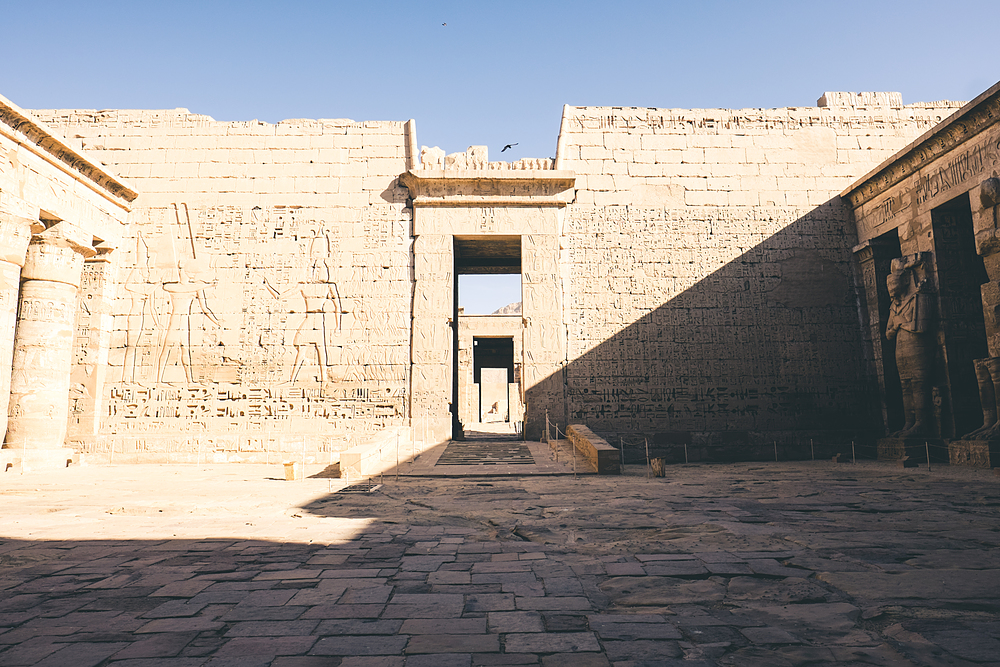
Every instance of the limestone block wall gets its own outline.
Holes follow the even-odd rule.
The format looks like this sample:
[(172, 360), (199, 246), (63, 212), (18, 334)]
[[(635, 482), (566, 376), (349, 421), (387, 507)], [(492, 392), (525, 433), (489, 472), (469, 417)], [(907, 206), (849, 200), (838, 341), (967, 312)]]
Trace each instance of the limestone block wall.
[(561, 239), (561, 265), (568, 347), (566, 370), (567, 421), (584, 423), (607, 437), (631, 433), (647, 434), (658, 445), (684, 442), (709, 445), (799, 441), (811, 431), (864, 429), (871, 418), (863, 396), (868, 386), (850, 250), (856, 242), (848, 211), (837, 194), (854, 180), (959, 107), (958, 102), (902, 105), (897, 94), (837, 94), (826, 94), (819, 107), (774, 109), (690, 110), (601, 107), (565, 107), (556, 167), (577, 173), (577, 199), (568, 207)]
[[(162, 111), (109, 111), (63, 110), (34, 112), (126, 177), (140, 193), (121, 247), (86, 275), (78, 318), (78, 337), (90, 328), (96, 302), (112, 319), (107, 338), (107, 381), (100, 396), (79, 396), (70, 419), (70, 439), (97, 460), (134, 461), (278, 460), (294, 455), (318, 461), (407, 416), (412, 268), (410, 212), (396, 178), (408, 167), (407, 123), (336, 120), (220, 122), (179, 109)], [(84, 355), (81, 351), (77, 373), (83, 373)]]

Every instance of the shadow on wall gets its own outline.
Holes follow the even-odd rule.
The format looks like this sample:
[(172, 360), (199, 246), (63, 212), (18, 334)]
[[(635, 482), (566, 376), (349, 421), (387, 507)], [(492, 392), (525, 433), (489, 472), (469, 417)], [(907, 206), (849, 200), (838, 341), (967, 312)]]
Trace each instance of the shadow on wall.
[[(777, 448), (782, 459), (811, 457), (810, 440), (815, 442), (817, 456), (840, 452), (855, 439), (871, 441), (881, 427), (877, 386), (862, 331), (859, 281), (850, 255), (856, 242), (846, 207), (837, 197), (796, 220), (570, 362), (561, 375), (553, 374), (527, 392), (527, 404), (564, 389), (567, 409), (561, 423), (583, 423), (617, 446), (624, 437), (629, 463), (644, 457), (643, 440), (648, 438), (651, 454), (674, 461), (695, 460), (748, 460), (773, 458)], [(570, 313), (570, 340), (582, 340), (588, 327), (579, 311)], [(676, 266), (674, 275), (682, 275), (690, 267)], [(711, 226), (706, 221), (706, 238), (711, 239)]]

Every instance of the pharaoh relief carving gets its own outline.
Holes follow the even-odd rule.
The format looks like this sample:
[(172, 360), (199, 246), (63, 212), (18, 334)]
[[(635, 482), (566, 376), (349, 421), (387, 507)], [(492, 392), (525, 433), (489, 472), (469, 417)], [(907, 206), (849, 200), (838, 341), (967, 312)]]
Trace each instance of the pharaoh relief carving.
[(204, 290), (215, 286), (217, 282), (198, 279), (209, 269), (205, 261), (183, 259), (178, 262), (178, 280), (174, 282), (164, 282), (161, 287), (170, 297), (169, 314), (163, 333), (157, 357), (157, 367), (156, 382), (162, 385), (164, 373), (171, 356), (175, 350), (179, 353), (179, 361), (184, 371), (185, 380), (188, 385), (200, 383), (192, 374), (191, 340), (194, 329), (192, 325), (192, 318), (200, 313), (212, 324), (221, 329), (222, 324), (209, 305), (209, 300)]
[(125, 383), (134, 383), (140, 380), (140, 350), (144, 348), (143, 342), (156, 335), (160, 326), (158, 311), (154, 300), (155, 294), (159, 287), (158, 271), (155, 267), (155, 257), (141, 232), (136, 235), (135, 244), (135, 265), (129, 271), (123, 285), (123, 289), (128, 299), (124, 330), (125, 342), (125, 352), (123, 361), (121, 381)]
[(341, 366), (345, 342), (343, 319), (349, 312), (344, 309), (344, 304), (328, 258), (331, 254), (331, 246), (328, 234), (320, 234), (310, 240), (308, 253), (310, 264), (306, 278), (289, 290), (279, 291), (265, 278), (265, 286), (276, 299), (284, 301), (292, 294), (300, 296), (304, 308), (303, 315), (292, 340), (295, 356), (288, 381), (294, 384), (298, 379), (304, 365), (311, 360), (318, 366), (320, 382), (325, 386), (343, 379), (343, 372), (338, 376), (335, 370)]

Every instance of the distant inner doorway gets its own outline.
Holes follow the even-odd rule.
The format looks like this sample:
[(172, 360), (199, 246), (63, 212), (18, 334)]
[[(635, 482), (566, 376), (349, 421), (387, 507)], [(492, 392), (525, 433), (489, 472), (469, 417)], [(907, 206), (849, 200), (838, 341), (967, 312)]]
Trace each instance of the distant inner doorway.
[(515, 382), (514, 373), (514, 346), (512, 338), (485, 338), (475, 337), (473, 341), (473, 379), (477, 390), (478, 400), (477, 412), (481, 423), (500, 422), (511, 422), (511, 385)]

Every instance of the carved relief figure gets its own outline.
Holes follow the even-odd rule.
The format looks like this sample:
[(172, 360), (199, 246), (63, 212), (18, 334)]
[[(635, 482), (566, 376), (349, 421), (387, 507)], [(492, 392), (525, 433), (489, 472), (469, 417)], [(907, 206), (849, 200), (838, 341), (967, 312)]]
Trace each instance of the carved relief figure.
[(179, 349), (181, 364), (184, 370), (187, 383), (192, 384), (190, 343), (191, 339), (191, 317), (193, 304), (197, 302), (201, 311), (212, 323), (221, 328), (221, 324), (209, 306), (203, 292), (206, 288), (214, 286), (214, 282), (191, 280), (188, 275), (189, 271), (197, 273), (201, 267), (196, 260), (181, 259), (178, 263), (179, 282), (163, 283), (162, 287), (170, 297), (171, 311), (157, 357), (157, 383), (163, 383), (163, 374), (171, 353), (175, 347)]
[(291, 292), (300, 292), (305, 304), (305, 315), (295, 334), (293, 341), (296, 353), (289, 382), (295, 383), (307, 358), (314, 352), (321, 371), (321, 382), (331, 381), (332, 367), (338, 363), (343, 346), (342, 336), (343, 306), (337, 285), (333, 278), (327, 259), (330, 253), (329, 240), (326, 235), (314, 237), (310, 243), (309, 255), (312, 259), (309, 280), (301, 282), (294, 288), (283, 293), (265, 282), (269, 290), (278, 299)]
[(885, 337), (896, 342), (895, 356), (901, 383), (905, 421), (902, 429), (892, 434), (892, 438), (928, 435), (931, 429), (931, 403), (933, 364), (935, 348), (935, 309), (926, 274), (928, 253), (918, 253), (893, 260), (891, 273), (887, 278), (888, 293), (892, 299)]
[(159, 327), (159, 319), (153, 299), (154, 293), (158, 286), (152, 278), (154, 259), (144, 238), (140, 232), (136, 238), (136, 250), (135, 265), (124, 284), (124, 289), (129, 295), (130, 301), (125, 330), (125, 352), (122, 375), (122, 382), (134, 383), (136, 379), (137, 354), (143, 335), (151, 322), (154, 327)]

